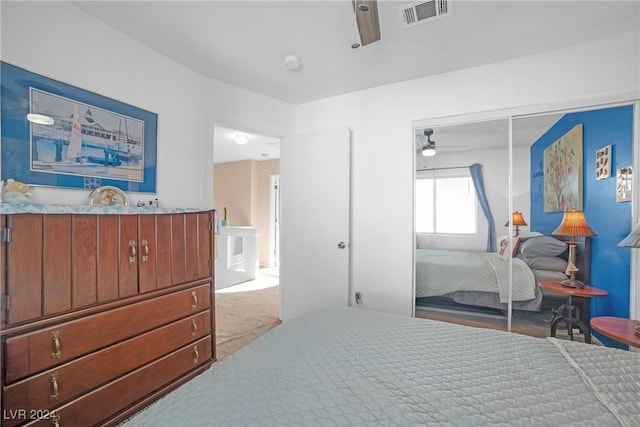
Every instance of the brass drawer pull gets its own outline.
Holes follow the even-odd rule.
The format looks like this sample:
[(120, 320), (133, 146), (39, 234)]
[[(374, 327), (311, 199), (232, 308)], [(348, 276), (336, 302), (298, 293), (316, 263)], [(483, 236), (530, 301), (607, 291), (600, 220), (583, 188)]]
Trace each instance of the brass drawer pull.
[(52, 402), (58, 400), (59, 396), (59, 388), (57, 380), (57, 374), (51, 374), (50, 377), (51, 388), (50, 401)]
[(193, 353), (192, 351), (193, 359), (193, 363), (196, 364), (198, 363), (199, 355), (199, 354), (198, 350), (197, 345), (193, 347)]
[(59, 359), (61, 355), (61, 348), (59, 332), (57, 331), (56, 331), (51, 334), (51, 337), (54, 350), (51, 354), (52, 359)]
[(142, 262), (147, 262), (149, 258), (149, 249), (148, 240), (144, 239), (146, 240), (142, 240), (143, 250)]
[(51, 425), (55, 427), (59, 427), (60, 425), (60, 415), (56, 414), (53, 414), (51, 418)]
[(192, 299), (192, 310), (196, 311), (198, 300), (196, 291), (192, 291), (191, 295)]
[(135, 241), (131, 240), (129, 242), (130, 251), (129, 262), (131, 263), (135, 263), (136, 255), (136, 246)]
[(192, 319), (191, 326), (191, 333), (192, 337), (195, 337), (198, 329), (198, 326), (195, 319)]

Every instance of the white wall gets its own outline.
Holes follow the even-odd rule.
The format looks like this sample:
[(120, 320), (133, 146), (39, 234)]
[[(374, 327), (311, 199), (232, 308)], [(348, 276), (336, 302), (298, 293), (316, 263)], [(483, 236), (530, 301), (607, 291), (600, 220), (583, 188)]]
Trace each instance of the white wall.
[(394, 84), (312, 102), (296, 106), (296, 133), (347, 126), (352, 129), (353, 163), (353, 203), (352, 278), (351, 301), (355, 291), (363, 292), (365, 308), (411, 315), (413, 311), (413, 213), (414, 145), (412, 139), (412, 121), (512, 108), (558, 105), (562, 107), (569, 103), (590, 103), (595, 99), (620, 100), (618, 98), (639, 97), (639, 51), (638, 32), (622, 36), (511, 61)]
[[(165, 57), (104, 24), (65, 2), (2, 2), (1, 55), (4, 61), (43, 75), (135, 106), (158, 114), (158, 159), (157, 196), (162, 206), (212, 208), (213, 202), (213, 123), (238, 124), (241, 128), (254, 129), (269, 135), (290, 134), (293, 124), (293, 107), (289, 104), (221, 82), (206, 78)], [(36, 201), (41, 203), (86, 204), (89, 191), (43, 187), (34, 187), (32, 192)], [(129, 193), (130, 201), (151, 199), (149, 195)]]

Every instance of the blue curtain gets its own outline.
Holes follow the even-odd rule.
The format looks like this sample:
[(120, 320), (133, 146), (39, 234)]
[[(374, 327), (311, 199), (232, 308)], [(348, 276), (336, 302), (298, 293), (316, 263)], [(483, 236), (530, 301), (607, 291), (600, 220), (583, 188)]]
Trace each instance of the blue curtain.
[(488, 231), (487, 252), (496, 252), (496, 236), (494, 220), (485, 194), (482, 170), (482, 164), (472, 164), (470, 167), (470, 171), (477, 197), (480, 203), (488, 223)]

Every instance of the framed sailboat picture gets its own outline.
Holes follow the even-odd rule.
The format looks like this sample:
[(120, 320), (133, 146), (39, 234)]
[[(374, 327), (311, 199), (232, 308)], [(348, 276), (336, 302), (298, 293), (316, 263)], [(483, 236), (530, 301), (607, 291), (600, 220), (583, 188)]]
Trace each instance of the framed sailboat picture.
[(157, 115), (153, 113), (95, 93), (39, 75), (2, 61), (0, 65), (2, 98), (1, 103), (2, 116), (1, 179), (11, 178), (34, 185), (92, 189), (104, 186), (110, 186), (126, 191), (156, 193), (157, 131)]

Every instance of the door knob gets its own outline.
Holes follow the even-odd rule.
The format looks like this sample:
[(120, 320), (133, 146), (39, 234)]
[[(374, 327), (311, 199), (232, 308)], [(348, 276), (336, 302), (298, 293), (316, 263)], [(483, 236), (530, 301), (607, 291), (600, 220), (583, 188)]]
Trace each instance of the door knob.
[(342, 242), (339, 242), (337, 246), (339, 247), (337, 248), (343, 249), (347, 246), (346, 245), (345, 243), (341, 241)]

